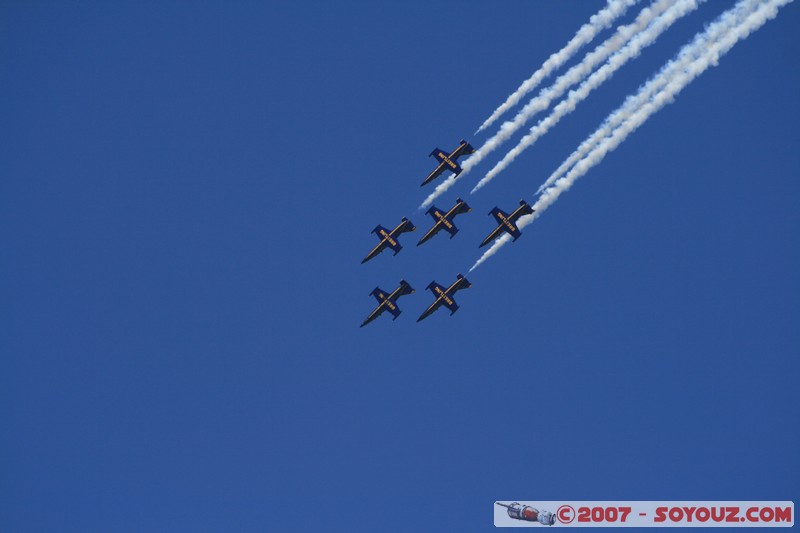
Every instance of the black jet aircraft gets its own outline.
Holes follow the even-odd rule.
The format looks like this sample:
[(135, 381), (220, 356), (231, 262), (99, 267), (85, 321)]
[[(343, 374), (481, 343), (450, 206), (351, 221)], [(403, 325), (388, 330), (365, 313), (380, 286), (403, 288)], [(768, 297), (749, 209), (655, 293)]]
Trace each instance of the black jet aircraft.
[(454, 206), (448, 212), (444, 212), (433, 206), (425, 213), (431, 215), (436, 222), (433, 226), (423, 237), (416, 246), (419, 246), (437, 234), (441, 230), (443, 229), (450, 233), (450, 239), (458, 232), (458, 228), (454, 225), (453, 220), (456, 215), (471, 211), (471, 208), (463, 200), (459, 198)]
[(397, 239), (402, 233), (414, 231), (417, 229), (410, 220), (404, 217), (399, 225), (390, 231), (379, 225), (371, 232), (376, 234), (380, 240), (379, 244), (362, 260), (362, 264), (373, 258), (388, 247), (394, 250), (394, 255), (397, 255), (402, 248)]
[(427, 289), (431, 290), (436, 298), (434, 302), (426, 309), (418, 319), (417, 323), (430, 315), (443, 305), (451, 311), (451, 316), (457, 311), (459, 307), (453, 299), (453, 295), (459, 290), (471, 287), (471, 283), (462, 275), (458, 273), (457, 280), (451, 286), (446, 289), (434, 281), (429, 284)]
[(509, 233), (515, 242), (521, 235), (521, 231), (517, 227), (516, 223), (521, 216), (533, 214), (534, 210), (524, 200), (520, 200), (520, 206), (514, 212), (509, 215), (496, 207), (489, 213), (497, 220), (498, 227), (489, 234), (480, 245), (479, 248), (485, 246), (505, 232)]
[(369, 294), (375, 297), (379, 303), (375, 309), (359, 327), (363, 327), (378, 317), (385, 311), (389, 311), (395, 319), (401, 314), (401, 310), (397, 306), (396, 300), (401, 296), (416, 292), (405, 280), (401, 280), (399, 287), (389, 294), (377, 287)]
[(474, 153), (475, 149), (465, 140), (461, 140), (460, 144), (454, 151), (449, 154), (436, 147), (429, 155), (435, 157), (440, 163), (433, 172), (422, 182), (421, 187), (437, 178), (446, 170), (451, 170), (456, 176), (462, 172), (462, 168), (458, 165), (457, 160), (462, 156)]

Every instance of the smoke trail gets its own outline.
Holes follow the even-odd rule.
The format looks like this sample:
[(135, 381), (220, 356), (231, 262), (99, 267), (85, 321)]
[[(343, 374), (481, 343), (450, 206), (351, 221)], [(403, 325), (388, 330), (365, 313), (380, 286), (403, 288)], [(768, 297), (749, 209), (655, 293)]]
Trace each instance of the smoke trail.
[(591, 92), (613, 76), (616, 71), (641, 53), (642, 49), (654, 43), (660, 35), (679, 19), (695, 10), (703, 0), (677, 0), (677, 2), (651, 22), (647, 28), (633, 37), (626, 45), (612, 55), (604, 65), (597, 70), (576, 89), (570, 92), (567, 98), (556, 106), (548, 117), (542, 120), (510, 151), (478, 183), (471, 192), (474, 193), (485, 185), (506, 168), (526, 149), (531, 146), (564, 116), (574, 111), (578, 104), (586, 98)]
[(607, 6), (592, 16), (589, 21), (581, 27), (575, 35), (561, 50), (552, 54), (532, 76), (522, 83), (520, 87), (506, 99), (478, 129), (476, 134), (488, 127), (507, 110), (515, 105), (527, 94), (538, 86), (542, 81), (566, 62), (579, 50), (585, 45), (593, 40), (599, 32), (609, 27), (616, 19), (624, 14), (630, 6), (634, 5), (639, 0), (608, 0)]
[(641, 11), (633, 23), (619, 27), (614, 34), (585, 56), (581, 62), (571, 68), (564, 74), (557, 78), (553, 85), (543, 90), (519, 111), (513, 120), (503, 123), (498, 132), (484, 143), (478, 151), (469, 158), (465, 163), (469, 168), (473, 167), (495, 149), (508, 139), (522, 126), (537, 113), (547, 108), (551, 102), (564, 94), (568, 88), (578, 83), (591, 73), (597, 66), (618, 50), (635, 35), (644, 30), (652, 20), (672, 6), (676, 0), (657, 0)]
[(556, 80), (552, 86), (543, 90), (519, 111), (513, 120), (503, 123), (498, 132), (484, 143), (480, 148), (461, 165), (463, 170), (458, 176), (450, 176), (433, 190), (418, 208), (423, 209), (431, 205), (434, 200), (450, 188), (490, 153), (508, 139), (533, 116), (540, 111), (546, 109), (553, 100), (561, 96), (571, 86), (577, 83), (590, 74), (595, 67), (619, 49), (636, 34), (645, 29), (652, 20), (671, 6), (675, 0), (655, 0), (652, 4), (641, 11), (634, 22), (628, 25), (619, 27), (613, 35), (585, 56), (581, 62), (570, 69)]
[[(518, 227), (523, 228), (535, 220), (582, 176), (593, 167), (600, 163), (607, 153), (612, 151), (651, 116), (673, 100), (682, 89), (711, 66), (717, 66), (720, 57), (727, 53), (738, 41), (745, 38), (777, 15), (779, 8), (793, 0), (770, 0), (763, 3), (740, 23), (714, 43), (709, 45), (699, 56), (682, 70), (674, 75), (672, 79), (646, 103), (632, 113), (607, 137), (599, 143), (564, 176), (556, 180), (555, 184), (547, 188), (532, 207), (536, 210), (533, 214), (520, 218)], [(472, 271), (494, 254), (510, 239), (501, 237), (476, 262), (469, 270)], [(723, 15), (727, 15), (734, 10), (730, 10)]]
[(548, 178), (537, 190), (537, 195), (551, 185), (579, 160), (587, 154), (590, 150), (628, 117), (638, 108), (650, 99), (669, 82), (676, 73), (685, 68), (713, 43), (719, 40), (724, 34), (743, 21), (747, 15), (760, 5), (760, 0), (743, 0), (730, 10), (724, 13), (703, 32), (696, 35), (690, 44), (683, 47), (674, 59), (670, 61), (654, 76), (633, 95), (627, 97), (623, 105), (607, 117), (603, 124), (574, 151)]

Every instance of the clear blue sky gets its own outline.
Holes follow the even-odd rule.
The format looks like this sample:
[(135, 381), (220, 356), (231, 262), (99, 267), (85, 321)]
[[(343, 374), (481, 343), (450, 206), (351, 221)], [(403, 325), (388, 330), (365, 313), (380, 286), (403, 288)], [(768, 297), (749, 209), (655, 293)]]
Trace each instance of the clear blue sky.
[[(486, 135), (471, 136), (492, 110), (603, 5), (599, 2), (465, 2), (4, 2), (0, 10), (0, 299), (0, 524), (9, 531), (298, 530), (470, 531), (491, 529), (494, 500), (743, 499), (797, 500), (800, 495), (800, 386), (800, 211), (799, 3), (790, 5), (702, 76), (580, 181), (518, 240), (468, 276), (474, 286), (456, 296), (461, 308), (452, 318), (443, 310), (418, 325), (415, 320), (432, 299), (423, 289), (434, 279), (447, 286), (479, 257), (478, 243), (493, 227), (487, 212), (496, 205), (508, 210), (537, 187), (605, 117), (695, 34), (733, 2), (709, 2), (679, 23), (599, 90), (491, 184), (472, 197), (467, 192), (502, 150), (436, 203), (445, 209), (462, 195), (474, 209), (456, 220), (461, 233), (413, 246), (432, 221), (416, 208), (429, 191), (418, 186), (432, 167), (431, 148), (452, 148), (463, 137), (480, 146)], [(400, 301), (403, 315), (358, 328), (375, 304), (368, 294), (377, 285), (391, 291), (403, 277), (418, 290)], [(369, 232), (377, 224), (393, 226), (406, 215), (421, 229), (401, 239), (405, 250), (358, 264), (377, 241)]]

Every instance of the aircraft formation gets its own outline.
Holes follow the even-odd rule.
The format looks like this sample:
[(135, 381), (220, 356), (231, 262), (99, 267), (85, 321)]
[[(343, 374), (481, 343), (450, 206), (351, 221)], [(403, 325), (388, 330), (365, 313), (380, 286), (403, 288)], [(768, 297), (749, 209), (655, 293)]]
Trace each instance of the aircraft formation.
[[(459, 231), (454, 221), (457, 215), (471, 212), (471, 207), (459, 197), (454, 206), (445, 211), (431, 205), (426, 214), (432, 216), (434, 223), (416, 245), (419, 246), (430, 240), (442, 230), (446, 231), (452, 239)], [(522, 234), (516, 223), (520, 217), (533, 213), (532, 207), (524, 200), (520, 200), (519, 207), (510, 214), (496, 207), (489, 212), (498, 224), (480, 244), (479, 248), (485, 246), (503, 234), (508, 233), (515, 242)], [(360, 263), (367, 263), (388, 248), (396, 255), (401, 251), (400, 237), (405, 233), (416, 231), (417, 227), (407, 218), (403, 217), (400, 222), (391, 230), (381, 225), (376, 226), (371, 232), (380, 240)], [(471, 283), (461, 274), (457, 274), (455, 282), (446, 288), (433, 280), (426, 288), (431, 291), (435, 299), (431, 305), (419, 316), (417, 322), (425, 319), (443, 306), (447, 308), (452, 316), (459, 308), (453, 297), (457, 291), (471, 287)], [(400, 280), (399, 285), (395, 290), (389, 292), (377, 287), (369, 294), (377, 300), (378, 305), (361, 324), (362, 328), (373, 321), (386, 311), (393, 315), (393, 321), (402, 313), (396, 301), (401, 297), (416, 292), (406, 280)], [(462, 140), (457, 148), (449, 153), (437, 148), (430, 153), (439, 162), (435, 170), (428, 175), (422, 183), (423, 186), (433, 181), (449, 170), (456, 176), (463, 171), (457, 161), (460, 157), (474, 153), (474, 149), (467, 141)]]
[[(445, 229), (452, 239), (458, 232), (454, 219), (458, 215), (472, 210), (461, 198), (446, 212), (430, 204), (541, 112), (553, 106), (548, 116), (538, 121), (474, 187), (471, 192), (476, 192), (508, 167), (525, 150), (530, 147), (628, 62), (636, 58), (676, 21), (697, 9), (702, 2), (694, 0), (653, 0), (643, 7), (633, 21), (618, 25), (614, 22), (636, 4), (636, 0), (608, 0), (607, 5), (590, 18), (560, 50), (554, 53), (498, 107), (476, 132), (484, 131), (544, 81), (563, 67), (565, 71), (557, 77), (549, 87), (544, 87), (477, 150), (464, 139), (450, 153), (436, 147), (429, 155), (437, 160), (436, 168), (420, 183), (424, 187), (449, 171), (449, 179), (440, 183), (421, 205), (434, 220), (434, 224), (416, 245), (421, 245)], [(711, 67), (737, 43), (777, 16), (779, 10), (792, 0), (737, 0), (734, 6), (721, 13), (692, 38), (652, 76), (608, 115), (598, 129), (589, 135), (540, 186), (536, 193), (539, 197), (532, 206), (524, 201), (510, 214), (496, 207), (490, 211), (497, 224), (480, 244), (480, 248), (490, 245), (471, 268), (470, 272), (496, 253), (505, 243), (516, 241), (521, 235), (520, 230), (535, 220), (580, 178), (604, 159), (654, 114), (673, 101), (686, 86)], [(373, 231), (381, 241), (362, 262), (370, 261), (388, 247), (396, 254), (401, 250), (399, 239), (403, 233), (417, 230), (412, 222), (405, 218), (391, 231), (378, 225)], [(455, 283), (447, 289), (433, 282), (428, 286), (437, 300), (418, 319), (423, 320), (443, 304), (453, 312), (458, 308), (451, 297), (455, 291), (471, 285), (460, 273)], [(613, 25), (612, 34), (572, 65), (567, 65), (580, 49)], [(377, 289), (373, 293), (380, 300), (377, 312), (387, 308), (397, 316), (396, 299)], [(469, 155), (469, 159), (461, 165), (459, 159)], [(506, 232), (511, 238), (499, 238)], [(365, 324), (378, 315), (372, 314)]]

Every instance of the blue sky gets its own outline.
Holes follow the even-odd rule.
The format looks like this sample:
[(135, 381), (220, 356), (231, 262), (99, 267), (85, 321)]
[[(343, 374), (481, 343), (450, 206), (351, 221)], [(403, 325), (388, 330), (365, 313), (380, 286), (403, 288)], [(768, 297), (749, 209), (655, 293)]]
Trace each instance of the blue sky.
[[(413, 246), (432, 221), (416, 208), (429, 191), (418, 186), (432, 167), (431, 148), (452, 148), (463, 137), (478, 147), (487, 135), (471, 136), (492, 110), (603, 5), (599, 2), (353, 2), (338, 3), (215, 2), (5, 2), (0, 10), (0, 198), (2, 315), (0, 373), (0, 523), (14, 531), (291, 530), (479, 530), (491, 528), (494, 500), (796, 500), (800, 492), (800, 435), (796, 424), (800, 393), (800, 263), (798, 67), (800, 8), (795, 3), (734, 49), (583, 178), (516, 241), (468, 276), (474, 287), (457, 295), (461, 310), (414, 321), (433, 299), (424, 289), (432, 279), (447, 285), (479, 258), (478, 244), (494, 225), (486, 214), (496, 205), (508, 211), (536, 188), (609, 113), (731, 2), (707, 2), (612, 78), (492, 183), (471, 197), (468, 191), (505, 151), (501, 150), (435, 203), (445, 209), (462, 195), (474, 209), (456, 220), (461, 233)], [(404, 277), (418, 292), (399, 301), (403, 315), (358, 328), (375, 304), (368, 294), (376, 285), (391, 291)], [(402, 238), (403, 252), (358, 264), (376, 242), (370, 231), (377, 224), (393, 227), (405, 215), (421, 229)]]

